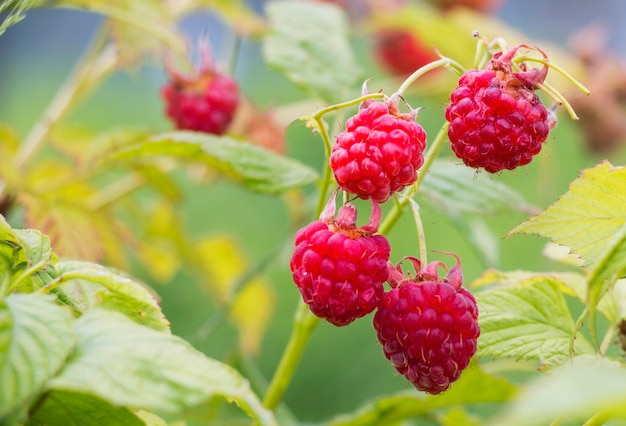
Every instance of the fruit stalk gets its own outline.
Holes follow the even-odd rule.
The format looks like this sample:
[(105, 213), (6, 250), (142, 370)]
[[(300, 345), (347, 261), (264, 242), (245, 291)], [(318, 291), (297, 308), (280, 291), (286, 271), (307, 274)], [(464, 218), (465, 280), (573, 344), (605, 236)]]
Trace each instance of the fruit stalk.
[(291, 335), (287, 346), (265, 396), (263, 402), (264, 407), (271, 410), (275, 410), (280, 402), (289, 384), (308, 341), (314, 330), (319, 322), (319, 318), (310, 313), (308, 306), (300, 299), (294, 318), (294, 329)]
[(420, 77), (430, 71), (441, 67), (448, 68), (459, 75), (463, 75), (464, 69), (458, 62), (446, 57), (432, 62), (419, 68), (408, 77), (406, 79), (397, 90), (390, 98), (398, 97), (402, 97), (405, 91)]

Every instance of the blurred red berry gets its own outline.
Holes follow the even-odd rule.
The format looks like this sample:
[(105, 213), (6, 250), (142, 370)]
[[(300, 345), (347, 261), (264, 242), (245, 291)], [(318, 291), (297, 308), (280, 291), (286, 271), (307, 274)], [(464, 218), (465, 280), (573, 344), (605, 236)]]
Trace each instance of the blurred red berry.
[(408, 30), (396, 28), (387, 28), (378, 31), (375, 35), (374, 40), (374, 49), (375, 55), (380, 64), (394, 74), (401, 76), (407, 76), (421, 67), (433, 61), (439, 59), (434, 50), (423, 42), (414, 34)]
[(201, 52), (201, 64), (194, 75), (186, 76), (175, 71), (168, 64), (166, 68), (169, 79), (162, 89), (161, 94), (165, 102), (166, 113), (178, 129), (191, 130), (220, 135), (226, 132), (236, 112), (239, 102), (239, 92), (238, 85), (235, 79), (219, 72), (213, 66), (209, 57), (208, 49), (205, 47)]

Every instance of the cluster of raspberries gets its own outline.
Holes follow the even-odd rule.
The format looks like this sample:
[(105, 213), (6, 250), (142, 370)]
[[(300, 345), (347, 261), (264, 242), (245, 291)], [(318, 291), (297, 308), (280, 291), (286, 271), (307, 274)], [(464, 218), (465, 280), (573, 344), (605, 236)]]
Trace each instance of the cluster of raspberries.
[[(338, 135), (329, 160), (335, 179), (341, 189), (359, 198), (371, 200), (372, 208), (369, 223), (357, 227), (357, 208), (351, 203), (344, 204), (336, 214), (336, 192), (331, 198), (318, 220), (299, 230), (295, 237), (295, 246), (290, 265), (294, 281), (313, 314), (337, 326), (346, 326), (357, 319), (376, 311), (373, 324), (384, 354), (392, 363), (417, 389), (433, 394), (444, 392), (460, 375), (476, 351), (479, 332), (477, 321), (478, 311), (474, 297), (461, 286), (461, 274), (458, 264), (446, 278), (439, 279), (436, 272), (438, 263), (429, 265), (422, 269), (417, 259), (412, 259), (416, 269), (416, 277), (404, 277), (401, 270), (389, 263), (391, 248), (386, 236), (377, 233), (382, 215), (380, 204), (385, 203), (395, 193), (416, 182), (418, 170), (424, 162), (423, 152), (426, 146), (426, 132), (415, 120), (416, 112), (399, 113), (398, 100), (386, 98), (382, 101), (365, 101), (356, 115), (346, 121), (346, 130)], [(385, 281), (393, 288), (385, 292)]]
[[(399, 372), (419, 390), (434, 394), (442, 393), (457, 379), (475, 353), (480, 332), (477, 321), (478, 311), (474, 297), (463, 287), (459, 260), (444, 278), (438, 278), (437, 269), (444, 264), (437, 262), (422, 266), (418, 259), (406, 257), (414, 266), (415, 276), (404, 276), (401, 267), (389, 263), (391, 248), (386, 236), (377, 233), (382, 213), (380, 205), (396, 193), (416, 182), (418, 172), (424, 162), (426, 131), (416, 122), (417, 110), (400, 113), (398, 96), (363, 102), (357, 114), (347, 120), (345, 130), (338, 134), (329, 159), (329, 164), (339, 188), (355, 197), (371, 201), (373, 206), (369, 224), (356, 226), (357, 210), (351, 202), (343, 205), (336, 216), (335, 193), (319, 218), (297, 232), (290, 266), (295, 284), (313, 314), (337, 326), (344, 326), (375, 311), (373, 324), (385, 355)], [(521, 45), (504, 52), (496, 53), (484, 69), (469, 71), (462, 75), (445, 111), (452, 152), (468, 166), (494, 173), (528, 164), (540, 150), (554, 122), (535, 92), (545, 80), (547, 69), (526, 69), (523, 65), (515, 72), (511, 63)], [(167, 114), (178, 128), (205, 132), (220, 135), (227, 131), (239, 103), (237, 81), (216, 71), (205, 56), (195, 76), (186, 77), (169, 69), (170, 79), (162, 90)], [(384, 283), (392, 288), (385, 292)]]
[[(377, 233), (382, 213), (380, 204), (387, 202), (393, 194), (416, 182), (418, 172), (424, 161), (427, 134), (416, 121), (416, 110), (400, 114), (398, 96), (363, 102), (357, 114), (347, 120), (345, 130), (338, 134), (329, 159), (329, 164), (339, 188), (357, 198), (369, 199), (373, 205), (369, 223), (357, 227), (357, 209), (351, 202), (344, 204), (336, 215), (336, 193), (331, 198), (319, 219), (299, 230), (295, 237), (295, 247), (290, 265), (295, 284), (313, 314), (337, 326), (344, 326), (375, 311), (373, 325), (385, 356), (401, 374), (419, 390), (434, 394), (442, 393), (457, 379), (475, 354), (480, 333), (476, 300), (471, 293), (462, 287), (462, 275), (458, 258), (455, 266), (441, 279), (436, 271), (445, 266), (441, 261), (423, 265), (417, 258), (405, 257), (413, 266), (416, 275), (402, 273), (401, 263), (395, 266), (390, 263), (390, 244), (385, 236)], [(522, 65), (515, 72), (511, 63), (520, 45), (506, 52), (495, 54), (484, 70), (471, 70), (462, 75), (445, 111), (452, 151), (468, 166), (492, 173), (528, 164), (539, 151), (553, 124), (551, 117), (535, 93), (544, 81), (548, 69), (527, 69)]]
[[(303, 298), (314, 314), (337, 326), (344, 326), (376, 310), (373, 325), (384, 354), (398, 371), (419, 390), (436, 395), (448, 389), (468, 365), (477, 348), (477, 339), (480, 333), (477, 321), (478, 309), (473, 295), (462, 287), (462, 276), (458, 256), (456, 266), (451, 269), (445, 278), (438, 278), (437, 268), (444, 265), (440, 262), (431, 263), (422, 268), (418, 259), (408, 258), (415, 266), (416, 276), (404, 275), (399, 265), (395, 267), (389, 263), (390, 245), (385, 236), (376, 233), (382, 213), (380, 206), (374, 202), (370, 220), (365, 226), (356, 226), (357, 210), (352, 203), (343, 204), (335, 218), (335, 200), (333, 196), (318, 221), (312, 223), (298, 231), (295, 237), (295, 248), (290, 264), (294, 280)], [(385, 292), (383, 285), (386, 281), (392, 289)]]

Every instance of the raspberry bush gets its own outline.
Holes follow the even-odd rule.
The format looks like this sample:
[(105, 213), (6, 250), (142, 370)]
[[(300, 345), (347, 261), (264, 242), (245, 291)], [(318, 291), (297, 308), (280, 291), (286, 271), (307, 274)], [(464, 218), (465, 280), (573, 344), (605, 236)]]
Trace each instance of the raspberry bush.
[[(77, 21), (97, 14), (104, 22), (45, 110), (37, 112), (34, 82), (55, 81), (48, 57), (6, 86), (0, 116), (0, 425), (68, 424), (159, 425), (166, 424), (355, 425), (419, 424), (466, 425), (620, 424), (626, 417), (621, 402), (626, 396), (624, 360), (626, 240), (625, 168), (575, 152), (583, 133), (568, 99), (589, 96), (577, 58), (562, 49), (540, 45), (494, 22), (488, 14), (498, 2), (435, 2), (269, 1), (259, 13), (242, 2), (106, 2), (67, 0), (52, 4), (82, 10), (68, 13)], [(27, 25), (39, 2), (14, 0), (1, 4), (0, 44)], [(200, 34), (192, 34), (186, 22), (196, 12), (220, 21)], [(129, 70), (133, 87), (115, 88)], [(519, 239), (518, 234), (531, 234), (551, 240), (547, 247), (537, 238)], [(481, 26), (474, 33), (460, 22)]]

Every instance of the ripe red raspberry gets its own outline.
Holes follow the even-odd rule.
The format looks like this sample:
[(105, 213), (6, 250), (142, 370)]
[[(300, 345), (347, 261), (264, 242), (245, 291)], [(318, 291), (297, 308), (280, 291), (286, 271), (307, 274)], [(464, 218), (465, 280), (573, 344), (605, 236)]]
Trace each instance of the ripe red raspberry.
[(396, 28), (386, 28), (375, 33), (375, 42), (374, 51), (377, 58), (380, 63), (396, 75), (407, 76), (421, 67), (440, 58), (435, 54), (434, 50), (421, 41), (416, 35), (412, 34), (409, 30)]
[(423, 152), (426, 146), (426, 134), (423, 128), (415, 121), (416, 111), (400, 115), (397, 105), (397, 99), (385, 101), (373, 101), (363, 103), (358, 113), (346, 121), (346, 130), (337, 135), (336, 142), (332, 149), (329, 162), (338, 185), (345, 191), (366, 199), (370, 197), (376, 202), (383, 203), (394, 193), (414, 183), (417, 178), (417, 171), (424, 163)]
[(192, 130), (219, 135), (225, 133), (235, 114), (239, 103), (239, 90), (236, 80), (229, 76), (218, 72), (213, 66), (207, 47), (204, 43), (201, 47), (201, 62), (195, 74), (191, 76), (185, 76), (173, 70), (169, 64), (165, 65), (170, 79), (162, 88), (161, 93), (166, 105), (166, 113), (178, 129)]
[(440, 262), (434, 262), (421, 269), (419, 260), (409, 257), (417, 272), (417, 277), (404, 277), (398, 264), (397, 270), (390, 265), (389, 282), (394, 288), (386, 292), (382, 303), (374, 316), (373, 323), (379, 341), (383, 346), (384, 356), (390, 360), (396, 369), (419, 390), (434, 394), (438, 394), (448, 389), (451, 384), (458, 379), (461, 373), (468, 365), (477, 348), (477, 339), (480, 333), (477, 321), (478, 309), (473, 295), (462, 287), (462, 276), (458, 256), (456, 266), (451, 269), (446, 278), (438, 279), (436, 270), (438, 266), (445, 266)]
[(538, 85), (544, 81), (547, 73), (547, 65), (542, 70), (534, 69), (512, 72), (511, 61), (520, 46), (517, 46), (505, 53), (496, 53), (485, 70), (471, 70), (462, 75), (456, 88), (450, 96), (451, 103), (445, 111), (446, 120), (450, 122), (448, 133), (453, 152), (469, 167), (483, 168), (490, 173), (495, 173), (505, 169), (511, 170), (529, 163), (534, 155), (539, 153), (552, 125), (550, 115), (534, 91)]
[(290, 265), (294, 281), (300, 292), (305, 303), (309, 305), (311, 312), (337, 326), (344, 326), (359, 318), (371, 313), (380, 303), (384, 290), (383, 285), (388, 275), (387, 263), (390, 255), (390, 246), (385, 236), (375, 235), (382, 215), (381, 207), (374, 203), (369, 223), (361, 227), (356, 226), (357, 209), (353, 204), (347, 204), (341, 207), (335, 220), (335, 201), (333, 196), (327, 205), (319, 220), (314, 222), (299, 230), (295, 237), (295, 249), (291, 259)]

